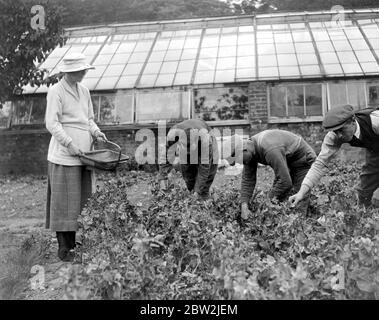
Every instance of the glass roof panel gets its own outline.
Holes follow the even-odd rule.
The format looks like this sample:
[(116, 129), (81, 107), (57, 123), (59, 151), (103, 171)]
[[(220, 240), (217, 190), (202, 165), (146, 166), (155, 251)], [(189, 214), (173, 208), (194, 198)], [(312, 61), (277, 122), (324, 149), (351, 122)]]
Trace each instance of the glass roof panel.
[(97, 53), (101, 47), (101, 45), (99, 44), (91, 44), (87, 46), (83, 52), (86, 56), (89, 55), (93, 55), (97, 54)]
[(376, 62), (376, 60), (374, 56), (373, 55), (370, 50), (364, 50), (360, 51), (355, 51), (355, 53), (357, 57), (359, 62)]
[(172, 61), (168, 62), (165, 62), (162, 64), (161, 73), (175, 73), (177, 69), (178, 65), (178, 61)]
[(374, 49), (379, 49), (379, 38), (373, 38), (369, 39), (369, 41), (371, 45), (373, 48)]
[(129, 59), (130, 64), (131, 63), (144, 62), (146, 59), (148, 55), (148, 52), (133, 52), (133, 53)]
[(357, 60), (353, 52), (337, 52), (339, 58), (341, 63), (357, 63)]
[(138, 76), (137, 75), (133, 75), (131, 76), (125, 76), (121, 77), (117, 84), (115, 88), (117, 89), (132, 88), (134, 87), (136, 81)]
[(59, 57), (59, 58), (63, 57), (70, 47), (70, 46), (65, 45), (67, 46), (59, 47), (58, 45), (50, 54), (48, 57), (51, 58)]
[(198, 48), (198, 47), (200, 43), (200, 37), (190, 37), (185, 40), (184, 49), (194, 48)]
[(167, 50), (168, 47), (170, 43), (170, 40), (168, 39), (158, 39), (156, 42), (153, 50), (156, 51), (163, 50)]
[(192, 72), (178, 72), (175, 77), (174, 84), (175, 85), (185, 85), (190, 84), (191, 79), (192, 75)]
[(115, 87), (117, 80), (118, 82), (119, 77), (102, 77), (96, 87), (95, 90), (107, 90), (112, 89)]
[(259, 67), (263, 67), (276, 66), (277, 64), (277, 59), (275, 55), (261, 55), (263, 56), (258, 56), (258, 65)]
[(320, 55), (321, 60), (323, 64), (328, 64), (339, 63), (338, 57), (337, 57), (336, 53), (332, 52), (326, 52), (328, 53), (321, 52)]
[(173, 82), (175, 74), (160, 74), (157, 79), (155, 85), (156, 86), (171, 86)]
[(365, 62), (361, 63), (361, 65), (362, 68), (365, 73), (379, 73), (379, 65), (375, 62)]
[(210, 48), (202, 48), (200, 52), (199, 58), (201, 59), (206, 58), (213, 58), (217, 56), (218, 49), (217, 47), (214, 47)]
[(255, 67), (255, 56), (247, 56), (245, 57), (238, 57), (237, 60), (237, 68), (251, 68)]
[(39, 67), (41, 69), (46, 69), (50, 70), (54, 68), (57, 65), (60, 60), (61, 59), (57, 57), (53, 58), (55, 57), (50, 58), (49, 56)]
[(229, 34), (227, 35), (222, 35), (220, 38), (219, 46), (235, 46), (237, 43), (237, 34)]
[(318, 52), (333, 52), (335, 51), (333, 46), (331, 42), (332, 41), (317, 41), (316, 43), (315, 41), (318, 50), (320, 51)]
[(154, 86), (157, 76), (158, 75), (151, 75), (143, 74), (138, 85), (138, 87), (150, 87)]
[(362, 34), (358, 28), (359, 27), (348, 27), (350, 28), (345, 28), (344, 30), (348, 39), (352, 40), (355, 39), (363, 39), (363, 35)]
[(144, 70), (144, 74), (155, 74), (159, 73), (159, 71), (161, 67), (162, 63), (160, 62), (151, 62), (147, 63)]
[(293, 31), (292, 34), (293, 38), (295, 42), (308, 42), (312, 41), (312, 39), (310, 35), (308, 30), (296, 30), (298, 31)]
[(279, 66), (291, 66), (298, 65), (297, 59), (295, 54), (279, 54), (277, 55), (278, 61)]
[(277, 67), (259, 67), (259, 78), (278, 78), (279, 76), (279, 71)]
[(293, 29), (305, 29), (306, 25), (305, 27), (305, 23), (290, 23), (290, 28)]
[(100, 54), (111, 54), (115, 53), (117, 49), (120, 44), (120, 42), (115, 42), (111, 43), (108, 43), (104, 45), (100, 52)]
[(172, 39), (169, 45), (168, 51), (169, 50), (176, 50), (180, 49), (180, 50), (182, 49), (184, 45), (185, 40), (184, 38), (182, 39)]
[(236, 70), (236, 78), (256, 78), (255, 71), (255, 69), (253, 68), (240, 68)]
[(261, 44), (259, 45), (258, 46), (258, 55), (272, 54), (275, 53), (275, 48), (274, 44)]
[(197, 36), (201, 35), (202, 31), (202, 29), (194, 29), (192, 30), (188, 30), (187, 36)]
[(281, 44), (276, 44), (276, 50), (278, 54), (295, 53), (295, 49), (293, 44), (291, 43), (279, 43)]
[(176, 71), (181, 72), (192, 72), (195, 64), (195, 60), (183, 60), (179, 62), (178, 70)]
[(182, 52), (181, 60), (182, 58), (182, 60), (191, 59), (195, 59), (197, 55), (197, 49), (187, 49)]
[(330, 39), (328, 34), (326, 30), (322, 29), (317, 30), (313, 31), (313, 36), (316, 42), (321, 41), (329, 41)]
[(103, 77), (120, 76), (123, 70), (124, 66), (125, 65), (109, 65), (106, 70), (104, 74), (103, 73)]
[(216, 59), (212, 58), (210, 59), (199, 59), (198, 61), (197, 70), (203, 71), (204, 70), (210, 70), (210, 71), (215, 69), (216, 65)]
[(134, 41), (129, 41), (131, 42), (127, 42), (121, 43), (119, 47), (118, 48), (117, 53), (128, 53), (133, 52), (134, 49), (136, 45), (136, 42)]
[(293, 41), (291, 34), (288, 32), (284, 33), (280, 32), (276, 33), (275, 34), (275, 42), (278, 43), (292, 43)]
[(353, 49), (358, 50), (369, 50), (369, 48), (365, 40), (361, 40), (353, 39), (355, 40), (350, 40), (350, 43)]
[(244, 32), (253, 33), (254, 31), (254, 27), (251, 25), (247, 25), (249, 26), (239, 26), (239, 29), (238, 29), (240, 33)]
[(81, 83), (85, 86), (90, 90), (94, 90), (96, 85), (99, 80), (98, 78), (84, 78)]
[(343, 72), (341, 67), (340, 64), (324, 64), (325, 73), (328, 75), (343, 75)]
[(352, 49), (348, 41), (338, 40), (340, 41), (333, 41), (334, 46), (337, 52), (338, 51), (348, 51), (352, 50)]
[(127, 63), (129, 58), (131, 54), (129, 53), (125, 53), (121, 54), (115, 54), (112, 59), (110, 63), (113, 64), (125, 64)]
[(250, 45), (254, 45), (255, 40), (254, 35), (253, 33), (249, 34), (250, 33), (246, 33), (244, 34), (239, 34), (238, 37), (238, 45), (245, 45), (249, 44)]
[(156, 62), (163, 61), (166, 54), (166, 51), (153, 51), (150, 56), (149, 58), (149, 62)]
[(255, 46), (253, 45), (242, 45), (237, 47), (237, 56), (244, 56), (255, 55)]
[(218, 56), (219, 57), (227, 57), (236, 56), (237, 49), (236, 46), (230, 46), (226, 47), (219, 47)]
[(312, 43), (310, 42), (308, 43), (295, 43), (295, 48), (297, 53), (302, 53), (300, 54), (307, 53), (314, 53), (314, 48)]
[(138, 75), (140, 72), (143, 66), (143, 64), (141, 63), (137, 63), (131, 64), (129, 63), (125, 68), (122, 74), (127, 76), (132, 75)]
[(219, 70), (230, 69), (234, 69), (236, 65), (236, 58), (234, 57), (230, 57), (228, 58), (219, 58), (217, 62), (217, 68), (215, 69)]
[(202, 43), (202, 47), (217, 47), (219, 43), (219, 38), (218, 34), (217, 36), (212, 35), (210, 36), (204, 36)]
[(197, 71), (195, 75), (194, 82), (194, 84), (207, 83), (213, 83), (214, 77), (214, 72), (204, 71)]
[(297, 57), (300, 65), (311, 65), (318, 64), (317, 56), (314, 54), (298, 54)]
[(219, 34), (221, 32), (221, 28), (207, 28), (205, 31), (205, 35), (210, 35)]
[(358, 63), (341, 63), (343, 69), (345, 73), (345, 74), (349, 74), (354, 73), (352, 74), (358, 73), (356, 74), (362, 73), (362, 69), (360, 67)]
[(149, 51), (153, 43), (153, 41), (149, 40), (143, 40), (138, 42), (134, 50), (134, 52), (144, 52)]
[(87, 73), (85, 77), (86, 78), (97, 78), (101, 77), (101, 76), (104, 72), (106, 68), (106, 66), (104, 65), (102, 66), (96, 66), (96, 68), (94, 69), (90, 69)]
[(300, 72), (298, 67), (292, 66), (279, 66), (279, 71), (280, 77), (291, 77), (300, 76)]
[(321, 74), (319, 65), (300, 65), (300, 70), (302, 75), (307, 76), (320, 76)]
[(182, 51), (180, 50), (168, 50), (165, 56), (164, 61), (176, 61), (180, 59)]
[(102, 55), (98, 55), (96, 59), (93, 63), (94, 66), (101, 65), (108, 65), (111, 60), (113, 56), (112, 54), (106, 54)]
[(76, 53), (80, 53), (84, 50), (85, 46), (83, 45), (72, 45), (70, 49), (66, 52), (66, 56), (67, 54)]
[(221, 33), (224, 34), (236, 33), (238, 31), (238, 27), (223, 27)]
[(215, 79), (214, 82), (217, 83), (230, 82), (234, 82), (235, 78), (235, 70), (233, 69), (231, 70), (217, 70), (215, 75)]
[(373, 25), (366, 26), (362, 26), (362, 28), (365, 34), (369, 39), (374, 38), (378, 38), (379, 36), (379, 29), (377, 25), (371, 24)]

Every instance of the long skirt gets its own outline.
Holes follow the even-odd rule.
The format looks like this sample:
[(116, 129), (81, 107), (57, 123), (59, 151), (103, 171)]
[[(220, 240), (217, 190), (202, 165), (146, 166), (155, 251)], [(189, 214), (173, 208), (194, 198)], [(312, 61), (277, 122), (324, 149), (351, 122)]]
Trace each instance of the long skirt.
[(46, 217), (46, 228), (54, 232), (71, 231), (77, 231), (78, 227), (77, 219), (88, 199), (92, 193), (92, 178), (93, 172), (86, 170), (86, 166), (69, 166), (59, 165), (49, 162), (48, 163), (48, 183), (47, 194)]

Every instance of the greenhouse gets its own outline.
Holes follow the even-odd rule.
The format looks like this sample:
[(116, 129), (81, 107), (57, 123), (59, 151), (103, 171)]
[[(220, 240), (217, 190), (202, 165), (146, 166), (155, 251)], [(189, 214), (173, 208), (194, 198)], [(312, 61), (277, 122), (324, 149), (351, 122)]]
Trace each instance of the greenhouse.
[[(88, 72), (82, 83), (90, 89), (97, 123), (104, 125), (114, 125), (155, 123), (159, 120), (177, 121), (189, 118), (201, 118), (215, 125), (250, 125), (258, 119), (267, 123), (307, 122), (320, 121), (326, 111), (336, 105), (348, 103), (359, 109), (379, 103), (379, 9), (309, 12), (265, 14), (260, 15), (117, 24), (71, 28), (66, 29), (68, 40), (64, 46), (56, 48), (38, 68), (48, 69), (49, 75), (57, 73), (57, 67), (66, 54), (81, 51), (96, 68)], [(43, 123), (47, 86), (35, 87), (24, 87), (22, 98), (12, 104), (12, 125)]]

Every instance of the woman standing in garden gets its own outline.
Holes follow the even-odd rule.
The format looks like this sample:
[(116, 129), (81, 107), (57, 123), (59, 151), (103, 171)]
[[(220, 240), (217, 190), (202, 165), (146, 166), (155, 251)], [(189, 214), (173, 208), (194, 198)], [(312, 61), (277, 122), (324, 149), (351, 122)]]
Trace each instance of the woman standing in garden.
[(52, 134), (48, 151), (48, 182), (46, 216), (46, 227), (57, 234), (58, 246), (58, 257), (63, 261), (72, 261), (74, 257), (75, 240), (77, 228), (77, 218), (92, 192), (92, 173), (83, 166), (78, 156), (84, 152), (90, 151), (92, 139), (97, 138), (101, 140), (107, 140), (94, 121), (94, 115), (89, 89), (80, 84), (88, 69), (95, 69), (87, 63), (84, 55), (78, 53), (65, 56), (59, 70), (65, 75), (58, 83), (49, 88), (47, 96), (47, 106), (45, 118), (47, 130)]

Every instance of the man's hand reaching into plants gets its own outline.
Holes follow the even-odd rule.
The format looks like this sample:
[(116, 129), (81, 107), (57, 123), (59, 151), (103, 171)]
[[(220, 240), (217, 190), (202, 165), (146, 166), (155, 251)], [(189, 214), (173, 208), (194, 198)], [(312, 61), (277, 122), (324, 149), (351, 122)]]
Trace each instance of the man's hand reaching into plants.
[(379, 207), (379, 188), (377, 188), (374, 193), (372, 197), (372, 200), (371, 201), (373, 206), (375, 207)]

